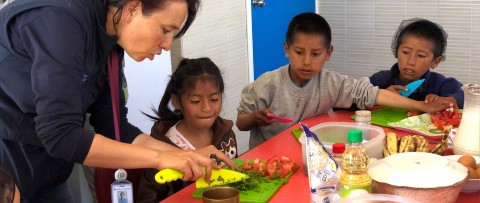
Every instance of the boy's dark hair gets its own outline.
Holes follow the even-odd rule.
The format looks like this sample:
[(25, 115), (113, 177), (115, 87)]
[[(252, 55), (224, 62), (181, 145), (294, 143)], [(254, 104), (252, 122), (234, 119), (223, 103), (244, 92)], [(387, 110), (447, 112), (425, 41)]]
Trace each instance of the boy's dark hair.
[(173, 73), (169, 82), (168, 83), (163, 96), (157, 110), (153, 109), (156, 116), (152, 116), (147, 114), (144, 114), (155, 121), (165, 121), (176, 122), (183, 119), (183, 115), (177, 111), (172, 111), (169, 106), (172, 94), (177, 96), (181, 105), (181, 101), (180, 99), (182, 94), (194, 89), (198, 81), (209, 82), (219, 88), (222, 93), (224, 92), (224, 82), (219, 68), (208, 58), (199, 58), (197, 59), (182, 59), (179, 64), (178, 68)]
[(325, 40), (324, 45), (325, 47), (329, 48), (331, 44), (332, 37), (331, 33), (331, 29), (327, 21), (321, 16), (315, 13), (307, 12), (308, 13), (303, 13), (296, 15), (290, 22), (286, 34), (286, 42), (288, 46), (292, 46), (295, 35), (300, 32), (307, 34), (317, 34), (323, 36)]
[(406, 20), (402, 21), (393, 38), (391, 47), (395, 58), (398, 58), (398, 49), (400, 45), (404, 39), (406, 35), (412, 35), (424, 38), (432, 43), (434, 47), (432, 51), (434, 55), (434, 58), (441, 56), (444, 61), (446, 57), (445, 53), (447, 45), (447, 39), (448, 35), (439, 24), (430, 21), (425, 19), (419, 18), (413, 18)]
[(0, 203), (12, 203), (15, 195), (15, 184), (9, 172), (4, 169), (0, 167)]

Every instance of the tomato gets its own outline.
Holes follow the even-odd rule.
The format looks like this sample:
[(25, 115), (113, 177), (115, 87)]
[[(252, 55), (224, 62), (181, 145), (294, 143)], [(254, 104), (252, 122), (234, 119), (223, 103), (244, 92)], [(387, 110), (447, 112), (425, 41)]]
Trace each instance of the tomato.
[(433, 125), (434, 124), (437, 129), (441, 130), (450, 129), (452, 126), (455, 127), (459, 125), (461, 120), (462, 114), (458, 113), (457, 109), (456, 109), (450, 108), (452, 109), (447, 109), (436, 113), (431, 115), (431, 120)]
[(249, 164), (248, 161), (245, 161), (241, 167), (242, 170), (252, 170), (252, 165)]
[(298, 169), (298, 164), (297, 164), (289, 158), (284, 156), (278, 157), (280, 156), (274, 156), (264, 162), (257, 158), (251, 164), (246, 160), (240, 169), (247, 170), (252, 170), (261, 174), (271, 180), (272, 179), (284, 178), (290, 173)]

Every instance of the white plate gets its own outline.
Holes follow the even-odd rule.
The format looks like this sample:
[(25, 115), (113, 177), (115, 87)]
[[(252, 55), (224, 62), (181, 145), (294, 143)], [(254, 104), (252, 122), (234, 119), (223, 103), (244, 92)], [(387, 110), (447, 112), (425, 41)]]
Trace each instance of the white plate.
[[(479, 192), (480, 190), (480, 179), (472, 179), (470, 180), (469, 180), (462, 190), (462, 192)], [(463, 155), (451, 155), (449, 156), (444, 156), (448, 159), (456, 161)], [(477, 164), (480, 163), (480, 156), (473, 156), (475, 159)]]

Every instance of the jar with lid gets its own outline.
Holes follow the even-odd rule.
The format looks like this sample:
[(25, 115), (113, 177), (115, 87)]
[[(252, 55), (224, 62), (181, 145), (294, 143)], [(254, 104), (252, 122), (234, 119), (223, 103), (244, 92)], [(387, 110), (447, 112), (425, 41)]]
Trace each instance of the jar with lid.
[(367, 110), (359, 110), (355, 112), (355, 120), (357, 124), (371, 125), (371, 112)]

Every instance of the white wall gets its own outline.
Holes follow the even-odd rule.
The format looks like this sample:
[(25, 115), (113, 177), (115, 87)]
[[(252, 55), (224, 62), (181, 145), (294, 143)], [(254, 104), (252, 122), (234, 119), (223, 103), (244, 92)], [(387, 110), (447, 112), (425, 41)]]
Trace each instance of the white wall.
[(141, 62), (137, 62), (132, 59), (125, 53), (125, 69), (124, 69), (127, 81), (129, 97), (127, 103), (128, 112), (127, 117), (132, 124), (140, 128), (145, 133), (150, 134), (150, 130), (153, 122), (141, 113), (143, 112), (151, 114), (151, 107), (157, 108), (163, 95), (167, 83), (172, 72), (170, 56), (171, 56), (170, 52), (165, 51), (160, 55), (155, 57), (153, 61), (147, 59)]

